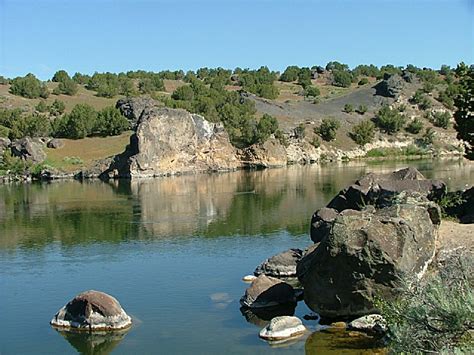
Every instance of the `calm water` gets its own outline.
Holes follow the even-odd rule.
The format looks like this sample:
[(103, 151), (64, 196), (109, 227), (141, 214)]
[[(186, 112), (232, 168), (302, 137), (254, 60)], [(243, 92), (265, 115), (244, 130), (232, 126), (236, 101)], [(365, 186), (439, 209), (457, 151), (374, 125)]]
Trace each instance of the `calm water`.
[[(250, 172), (165, 178), (139, 182), (90, 183), (64, 182), (41, 184), (0, 186), (0, 354), (47, 353), (133, 353), (192, 354), (230, 353), (327, 353), (327, 334), (319, 333), (284, 348), (275, 348), (260, 340), (257, 335), (263, 323), (255, 320), (249, 323), (239, 310), (239, 299), (247, 286), (240, 281), (243, 275), (252, 273), (256, 265), (269, 256), (292, 247), (304, 248), (311, 243), (307, 233), (310, 217), (314, 210), (324, 205), (343, 187), (368, 171), (389, 171), (409, 165), (416, 167), (429, 177), (444, 179), (451, 188), (460, 188), (474, 181), (474, 166), (451, 162), (418, 161), (407, 163), (360, 164), (322, 167), (314, 166)], [(124, 308), (134, 319), (134, 326), (125, 334), (117, 334), (106, 338), (60, 334), (47, 324), (57, 310), (76, 294), (86, 289), (98, 289), (116, 296)], [(308, 310), (300, 301), (295, 314), (302, 317)], [(332, 349), (341, 354), (342, 349)]]

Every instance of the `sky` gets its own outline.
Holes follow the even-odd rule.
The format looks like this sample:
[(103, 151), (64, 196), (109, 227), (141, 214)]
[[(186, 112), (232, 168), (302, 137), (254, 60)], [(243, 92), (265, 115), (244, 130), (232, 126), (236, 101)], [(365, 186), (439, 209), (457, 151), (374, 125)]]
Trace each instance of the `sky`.
[(474, 62), (474, 0), (339, 0), (318, 1), (284, 0), (27, 0), (0, 0), (0, 75), (11, 77), (33, 73), (43, 80), (49, 79), (60, 68), (72, 73), (116, 72), (141, 69), (146, 70), (194, 70), (201, 67), (256, 68), (265, 65), (274, 70), (283, 70), (289, 65), (309, 66), (324, 65), (329, 61), (336, 60), (354, 66), (361, 64), (388, 64), (438, 68), (443, 64), (454, 66), (461, 61), (470, 64)]

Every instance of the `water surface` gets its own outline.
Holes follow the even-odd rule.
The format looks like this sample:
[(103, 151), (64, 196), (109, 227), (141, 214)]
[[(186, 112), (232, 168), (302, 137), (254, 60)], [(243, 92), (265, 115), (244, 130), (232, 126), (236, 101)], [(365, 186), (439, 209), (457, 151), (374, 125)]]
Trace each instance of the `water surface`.
[[(474, 166), (454, 161), (416, 161), (410, 162), (292, 167), (281, 169), (213, 175), (182, 176), (134, 182), (124, 181), (108, 183), (76, 181), (0, 186), (0, 354), (47, 353), (174, 353), (212, 354), (227, 353), (329, 353), (324, 336), (314, 335), (286, 347), (273, 348), (256, 336), (263, 323), (256, 320), (249, 322), (240, 312), (238, 302), (246, 287), (240, 280), (266, 258), (291, 247), (305, 248), (311, 242), (308, 236), (309, 219), (314, 210), (324, 205), (341, 189), (368, 171), (387, 172), (409, 165), (416, 167), (429, 178), (443, 178), (452, 189), (461, 188), (474, 181)], [(105, 337), (60, 334), (47, 324), (55, 312), (76, 294), (87, 289), (96, 289), (115, 295), (134, 320), (134, 326), (126, 333)], [(295, 314), (301, 317), (309, 311), (300, 301)], [(359, 351), (345, 349), (351, 354)], [(342, 353), (336, 346), (334, 353)]]

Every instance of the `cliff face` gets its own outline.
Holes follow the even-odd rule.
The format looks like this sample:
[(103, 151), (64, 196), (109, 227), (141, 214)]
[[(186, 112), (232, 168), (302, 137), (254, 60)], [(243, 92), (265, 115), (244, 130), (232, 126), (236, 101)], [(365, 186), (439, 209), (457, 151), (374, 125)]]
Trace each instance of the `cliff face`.
[(106, 173), (109, 175), (135, 178), (152, 177), (185, 173), (193, 173), (211, 171), (227, 171), (236, 169), (241, 166), (234, 147), (230, 143), (228, 135), (221, 124), (212, 123), (197, 115), (182, 110), (154, 107), (146, 109), (142, 112), (136, 128), (136, 132), (131, 136), (130, 143), (125, 152), (115, 158), (113, 163)]

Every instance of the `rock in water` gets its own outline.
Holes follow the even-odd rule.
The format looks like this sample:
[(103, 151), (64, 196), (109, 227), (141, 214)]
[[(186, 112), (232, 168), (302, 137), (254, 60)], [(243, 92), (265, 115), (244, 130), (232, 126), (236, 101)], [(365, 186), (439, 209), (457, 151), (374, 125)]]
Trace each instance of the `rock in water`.
[(90, 331), (118, 330), (126, 328), (130, 326), (132, 322), (130, 317), (126, 314), (117, 300), (113, 297), (105, 293), (98, 291), (90, 290), (79, 294), (72, 299), (69, 303), (62, 307), (50, 322), (54, 327)]
[(240, 302), (243, 307), (256, 308), (273, 307), (290, 303), (296, 303), (296, 299), (293, 287), (285, 282), (275, 278), (266, 276), (262, 274), (256, 279), (252, 283), (247, 289), (244, 296), (241, 298)]
[(117, 170), (120, 177), (129, 177), (134, 178), (163, 176), (184, 173), (194, 173), (212, 171), (224, 171), (235, 170), (242, 165), (237, 157), (235, 148), (231, 145), (228, 135), (222, 124), (209, 122), (199, 115), (193, 114), (181, 109), (175, 109), (152, 107), (146, 109), (141, 113), (135, 133), (131, 136), (129, 145), (126, 151), (115, 157), (114, 162), (102, 175), (107, 176), (110, 171)]
[(377, 314), (371, 314), (356, 319), (352, 321), (347, 325), (350, 330), (355, 330), (362, 331), (370, 333), (383, 333), (387, 331), (387, 323), (385, 319), (381, 315)]
[(299, 249), (290, 249), (286, 251), (273, 256), (267, 259), (262, 263), (255, 269), (254, 274), (258, 276), (259, 275), (264, 274), (268, 276), (279, 277), (296, 277), (296, 268), (297, 262), (302, 258), (303, 251)]
[(282, 340), (288, 339), (303, 335), (306, 331), (306, 329), (299, 318), (292, 316), (279, 316), (281, 317), (276, 317), (271, 320), (267, 327), (264, 328), (260, 331), (259, 336), (264, 339), (269, 341)]
[(376, 295), (389, 299), (395, 295), (400, 280), (408, 280), (417, 276), (421, 277), (434, 256), (438, 225), (433, 224), (428, 207), (417, 204), (401, 203), (375, 211), (365, 211), (345, 210), (336, 217), (329, 233), (321, 242), (307, 252), (297, 266), (298, 277), (304, 288), (304, 300), (312, 310), (327, 318), (358, 316), (377, 312), (373, 302)]

